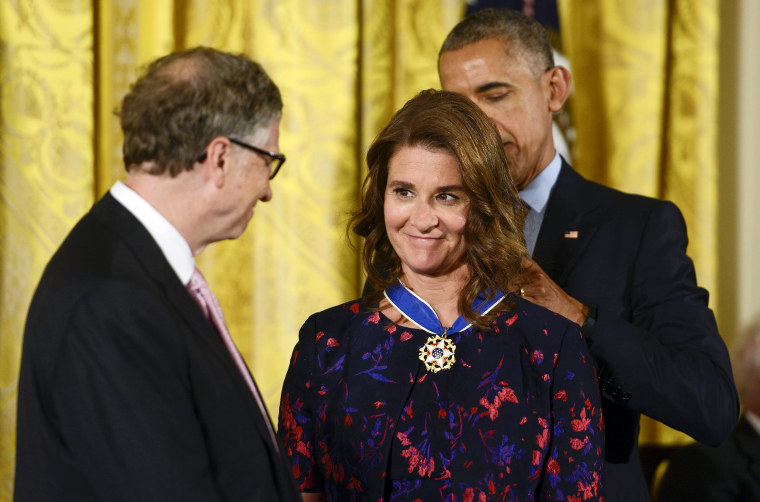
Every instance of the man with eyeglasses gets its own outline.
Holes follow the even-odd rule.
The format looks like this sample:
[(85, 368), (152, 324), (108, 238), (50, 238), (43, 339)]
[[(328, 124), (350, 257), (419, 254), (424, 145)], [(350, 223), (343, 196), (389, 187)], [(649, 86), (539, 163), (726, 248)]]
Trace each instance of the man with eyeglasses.
[(48, 264), (30, 306), (25, 332), (18, 397), (17, 450), (15, 500), (39, 502), (81, 500), (136, 501), (294, 501), (300, 499), (256, 385), (228, 331), (218, 302), (193, 260), (209, 243), (241, 236), (253, 214), (255, 204), (272, 199), (270, 182), (285, 161), (277, 146), (282, 103), (279, 91), (260, 66), (247, 58), (203, 47), (168, 55), (150, 64), (123, 100), (120, 114), (124, 137), (125, 182), (118, 182), (77, 224)]

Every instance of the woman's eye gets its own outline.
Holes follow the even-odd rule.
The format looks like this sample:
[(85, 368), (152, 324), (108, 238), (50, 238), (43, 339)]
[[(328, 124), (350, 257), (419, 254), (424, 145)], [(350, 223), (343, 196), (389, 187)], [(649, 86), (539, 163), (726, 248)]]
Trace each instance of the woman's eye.
[(393, 188), (393, 193), (401, 197), (407, 197), (411, 196), (411, 191), (407, 189), (403, 188)]
[(453, 194), (449, 193), (442, 193), (437, 195), (437, 198), (443, 202), (453, 202), (459, 200), (459, 199), (460, 198)]

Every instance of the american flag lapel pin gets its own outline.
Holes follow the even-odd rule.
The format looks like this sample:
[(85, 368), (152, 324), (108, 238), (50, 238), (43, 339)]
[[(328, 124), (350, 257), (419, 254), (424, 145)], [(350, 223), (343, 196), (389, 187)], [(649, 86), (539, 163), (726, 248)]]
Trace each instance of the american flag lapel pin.
[(579, 236), (579, 232), (576, 230), (572, 230), (570, 231), (569, 231), (564, 234), (564, 238), (569, 239), (577, 239)]

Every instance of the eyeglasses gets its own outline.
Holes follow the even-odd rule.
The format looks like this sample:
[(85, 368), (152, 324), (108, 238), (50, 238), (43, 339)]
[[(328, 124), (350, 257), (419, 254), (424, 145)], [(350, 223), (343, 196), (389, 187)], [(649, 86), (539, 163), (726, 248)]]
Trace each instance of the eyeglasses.
[(270, 166), (271, 173), (269, 177), (270, 180), (274, 178), (286, 160), (285, 155), (273, 153), (254, 146), (233, 138), (227, 138), (233, 143), (237, 145), (248, 149), (260, 154), (268, 156), (272, 159)]
[[(273, 153), (254, 146), (239, 140), (232, 138), (226, 138), (231, 142), (237, 145), (251, 150), (257, 153), (268, 156), (273, 160), (270, 163), (270, 171), (271, 173), (269, 177), (270, 180), (274, 178), (286, 160), (285, 155)], [(207, 156), (207, 152), (204, 151), (197, 159), (198, 162), (203, 162)]]

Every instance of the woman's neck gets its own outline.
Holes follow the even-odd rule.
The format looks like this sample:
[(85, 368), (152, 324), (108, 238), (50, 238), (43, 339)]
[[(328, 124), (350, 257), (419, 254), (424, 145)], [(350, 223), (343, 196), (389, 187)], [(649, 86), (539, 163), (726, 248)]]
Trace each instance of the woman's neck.
[(447, 274), (439, 276), (430, 276), (418, 274), (404, 270), (400, 279), (405, 286), (429, 304), (435, 312), (443, 326), (450, 327), (459, 316), (458, 302), (460, 293), (469, 280), (470, 276), (468, 266), (464, 265)]

